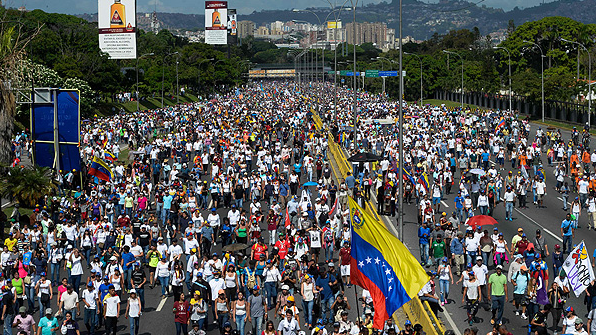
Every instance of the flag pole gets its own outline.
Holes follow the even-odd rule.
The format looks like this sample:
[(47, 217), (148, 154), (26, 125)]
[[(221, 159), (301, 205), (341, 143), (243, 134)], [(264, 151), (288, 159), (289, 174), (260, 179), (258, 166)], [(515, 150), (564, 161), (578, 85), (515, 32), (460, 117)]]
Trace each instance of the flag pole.
[[(357, 285), (353, 284), (355, 295), (356, 300), (357, 318), (357, 322), (361, 319), (361, 315), (359, 309), (359, 303), (357, 289)], [(358, 322), (358, 327), (360, 327), (360, 325)]]

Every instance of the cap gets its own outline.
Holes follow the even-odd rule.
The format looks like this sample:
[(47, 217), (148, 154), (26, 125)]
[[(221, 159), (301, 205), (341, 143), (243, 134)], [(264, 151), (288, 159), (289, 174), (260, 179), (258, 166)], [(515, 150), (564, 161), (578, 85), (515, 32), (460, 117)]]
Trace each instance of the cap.
[(468, 274), (470, 276), (474, 276), (475, 275), (474, 271), (469, 271)]
[(518, 232), (523, 232), (523, 228), (519, 227), (521, 228), (518, 228)]
[(340, 323), (338, 322), (334, 322), (333, 325), (334, 328), (340, 327)]
[(287, 299), (287, 301), (290, 301), (295, 302), (295, 298), (293, 296), (289, 296)]
[(137, 293), (135, 289), (134, 288), (130, 290), (129, 293), (130, 294), (136, 294)]
[(91, 282), (90, 281), (87, 285), (87, 287), (93, 287), (93, 283)]
[(503, 269), (503, 266), (499, 264), (499, 265), (496, 266), (496, 269)]
[(583, 320), (580, 318), (576, 318), (575, 323), (576, 325), (581, 324), (583, 324)]
[(569, 306), (566, 308), (565, 307), (565, 311), (568, 312), (573, 312), (574, 311), (573, 307)]
[(287, 285), (282, 285), (281, 289), (284, 290), (289, 290), (289, 286)]
[(496, 227), (492, 229), (495, 231), (498, 231), (498, 228)]
[(224, 324), (224, 328), (227, 327), (231, 327), (231, 323), (228, 321), (227, 320)]
[(19, 313), (26, 313), (27, 309), (27, 307), (23, 306), (22, 305), (19, 309)]
[(329, 262), (331, 263), (328, 263), (329, 268), (330, 267), (334, 267), (334, 263), (333, 262)]
[(527, 271), (528, 269), (526, 265), (525, 264), (521, 264), (523, 265), (520, 267), (520, 270)]
[(116, 256), (112, 256), (112, 258), (111, 256), (109, 260), (112, 261), (117, 260), (117, 257)]
[(412, 324), (410, 320), (406, 320), (404, 324), (407, 326), (408, 325), (412, 325)]
[(478, 260), (482, 261), (483, 260), (482, 256), (477, 256), (476, 258), (477, 262)]
[(536, 232), (536, 234), (541, 234), (541, 230), (539, 229), (537, 229)]
[(51, 315), (53, 312), (51, 308), (47, 308), (45, 311), (46, 316), (47, 315)]

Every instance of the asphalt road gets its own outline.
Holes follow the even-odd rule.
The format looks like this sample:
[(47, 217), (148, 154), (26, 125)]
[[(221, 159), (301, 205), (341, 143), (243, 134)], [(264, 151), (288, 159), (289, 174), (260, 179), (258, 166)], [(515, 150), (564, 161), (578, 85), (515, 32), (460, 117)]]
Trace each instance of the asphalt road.
[[(528, 209), (515, 208), (513, 214), (513, 221), (505, 221), (505, 209), (501, 202), (494, 210), (494, 217), (498, 222), (499, 231), (504, 234), (506, 243), (511, 246), (511, 239), (517, 232), (518, 227), (522, 227), (530, 240), (534, 238), (536, 229), (541, 229), (551, 255), (555, 244), (563, 245), (560, 230), (561, 222), (565, 217), (566, 211), (563, 210), (563, 203), (558, 192), (554, 190), (555, 180), (553, 173), (554, 168), (547, 165), (545, 153), (543, 159), (543, 165), (546, 171), (547, 194), (544, 199), (544, 208), (536, 208), (531, 199), (531, 190), (528, 195)], [(439, 315), (449, 329), (459, 328), (455, 334), (463, 333), (464, 329), (468, 328), (466, 311), (462, 302), (462, 283), (450, 286), (449, 303), (443, 307), (448, 315)], [(417, 212), (416, 205), (406, 205), (404, 207), (404, 229), (405, 243), (412, 253), (419, 259)], [(506, 302), (503, 317), (503, 323), (512, 334), (526, 334), (529, 321), (515, 315), (513, 305)], [(581, 228), (577, 230), (573, 241), (574, 245), (585, 239), (590, 259), (594, 250), (593, 242), (596, 236), (596, 231), (587, 229), (587, 216), (584, 209), (579, 224)], [(478, 319), (474, 325), (480, 329), (479, 334), (486, 334), (493, 329), (490, 323), (491, 312), (480, 308), (477, 315)], [(583, 294), (577, 299), (572, 292), (566, 306), (572, 306), (587, 324), (585, 316), (587, 311), (583, 301)], [(444, 211), (451, 215), (455, 208), (454, 201), (456, 194), (451, 193), (443, 201), (440, 211)], [(552, 267), (552, 259), (550, 255), (546, 260), (549, 266), (550, 278), (549, 286), (554, 278)], [(505, 171), (498, 171), (504, 175), (511, 169), (510, 163), (505, 162)], [(570, 139), (570, 131), (562, 131), (565, 140)], [(535, 135), (538, 125), (532, 124), (531, 135)], [(509, 283), (509, 299), (512, 299), (513, 286)], [(549, 319), (547, 323), (549, 327), (549, 332), (553, 331), (552, 325), (553, 321)], [(494, 267), (489, 265), (489, 275), (494, 272)], [(397, 217), (390, 219), (393, 224), (397, 225)], [(488, 230), (491, 235), (493, 227), (482, 227)], [(570, 196), (570, 201), (577, 195), (573, 192)], [(457, 193), (458, 178), (454, 186)], [(562, 326), (559, 322), (559, 334)], [(437, 278), (437, 295), (439, 293)], [(505, 264), (505, 271), (509, 266)], [(512, 171), (517, 174), (517, 169)]]

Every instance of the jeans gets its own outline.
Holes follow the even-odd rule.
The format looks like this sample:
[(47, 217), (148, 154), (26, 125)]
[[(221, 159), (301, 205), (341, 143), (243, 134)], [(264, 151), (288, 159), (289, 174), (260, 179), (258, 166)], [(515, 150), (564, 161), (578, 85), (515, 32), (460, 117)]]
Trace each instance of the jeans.
[(430, 246), (427, 242), (426, 244), (420, 244), (420, 250), (421, 264), (424, 265), (428, 264), (429, 262), (429, 250)]
[(83, 248), (86, 260), (88, 266), (90, 266), (91, 258), (91, 254), (92, 246), (88, 247), (90, 248), (84, 249)]
[(572, 245), (572, 235), (568, 235), (570, 236), (563, 236), (563, 253), (568, 252), (566, 253), (570, 253), (573, 250)]
[(487, 252), (481, 251), (482, 256), (483, 260), (483, 264), (487, 266), (489, 265), (488, 260), (489, 262), (490, 254), (492, 252)]
[(500, 296), (496, 296), (492, 295), (491, 298), (492, 302), (492, 306), (491, 306), (493, 318), (497, 324), (501, 324), (501, 320), (503, 313), (505, 299), (504, 295)]
[(59, 283), (60, 281), (60, 263), (49, 263), (51, 264), (50, 268), (51, 272), (51, 276), (50, 281), (53, 283)]
[(252, 328), (253, 334), (261, 334), (262, 332), (263, 320), (263, 316), (259, 316), (261, 317), (252, 317)]
[(512, 219), (513, 207), (514, 203), (512, 202), (506, 202), (505, 206), (506, 210), (506, 219)]
[(223, 333), (224, 327), (223, 327), (226, 322), (229, 321), (229, 317), (228, 313), (218, 313), (218, 317), (217, 321), (219, 330)]
[(266, 292), (267, 300), (267, 305), (270, 306), (275, 306), (275, 301), (277, 294), (276, 286), (276, 282), (266, 282), (265, 281), (264, 286)]
[[(241, 198), (239, 199), (235, 199), (236, 208), (242, 208), (243, 204), (243, 199)], [(243, 335), (242, 333), (241, 335)]]
[(124, 279), (123, 277), (124, 282), (124, 286), (123, 289), (129, 290), (131, 285), (130, 282), (132, 276), (132, 272), (133, 270), (131, 267), (130, 269), (124, 270), (123, 273)]
[(14, 315), (12, 314), (6, 314), (5, 317), (4, 322), (4, 326), (3, 335), (12, 335), (12, 326)]
[[(40, 320), (44, 315), (45, 317), (45, 311), (46, 309), (51, 307), (51, 300), (45, 304), (44, 305), (41, 301), (41, 297), (36, 298), (38, 299), (39, 304)], [(17, 303), (18, 305), (18, 301), (17, 299)]]
[(84, 311), (84, 323), (87, 329), (89, 335), (94, 335), (97, 321), (96, 316), (97, 318), (97, 310), (95, 309), (89, 309), (85, 308)]
[(129, 317), (129, 323), (130, 335), (137, 335), (139, 330), (139, 325), (140, 317)]
[[(322, 306), (321, 318), (325, 321), (331, 320), (333, 317), (333, 311), (331, 307), (334, 301), (334, 297), (332, 296), (326, 299), (321, 299), (321, 308)], [(329, 314), (329, 317), (326, 316)]]
[(238, 330), (239, 334), (240, 335), (244, 335), (246, 319), (246, 314), (242, 315), (236, 315), (236, 329)]
[(169, 282), (169, 277), (158, 277), (159, 282), (160, 282), (162, 294), (164, 297), (166, 294), (166, 292), (168, 288)]
[(81, 281), (81, 275), (71, 275), (70, 280), (71, 283), (74, 289), (74, 292), (79, 293), (79, 288)]
[(487, 215), (488, 211), (488, 206), (479, 206), (479, 208), (481, 215)]
[(163, 202), (156, 202), (156, 215), (158, 220), (161, 220), (162, 218), (163, 206)]
[(441, 301), (445, 301), (446, 303), (449, 294), (449, 290), (450, 286), (448, 278), (447, 280), (439, 280), (440, 292), (440, 297)]
[(305, 321), (308, 325), (312, 325), (313, 323), (313, 314), (314, 300), (308, 301), (304, 301), (303, 299), (302, 304), (305, 317)]
[(327, 262), (330, 262), (332, 260), (333, 256), (333, 245), (329, 244), (325, 246), (325, 258)]

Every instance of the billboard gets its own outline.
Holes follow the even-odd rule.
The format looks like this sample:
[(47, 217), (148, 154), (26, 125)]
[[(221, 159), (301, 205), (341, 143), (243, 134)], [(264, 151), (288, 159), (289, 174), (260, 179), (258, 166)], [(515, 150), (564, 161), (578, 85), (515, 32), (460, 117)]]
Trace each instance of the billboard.
[(342, 27), (342, 22), (340, 21), (328, 21), (327, 24), (327, 29), (341, 29)]
[(215, 45), (223, 45), (227, 44), (228, 22), (227, 1), (205, 1), (205, 43)]
[[(75, 170), (80, 171), (81, 167), (80, 162), (79, 144), (80, 140), (80, 113), (79, 90), (41, 89), (47, 92), (47, 100), (43, 101), (39, 99), (35, 99), (32, 105), (31, 118), (31, 124), (34, 146), (34, 154), (35, 164), (47, 167), (58, 167), (62, 170), (67, 171)], [(58, 148), (58, 155), (56, 155), (56, 148)], [(57, 138), (58, 144), (54, 144)]]
[(98, 0), (98, 17), (99, 39), (99, 45), (101, 50), (109, 55), (111, 59), (136, 59), (136, 0)]
[(229, 9), (227, 10), (228, 14), (228, 25), (227, 23), (228, 30), (228, 44), (233, 45), (237, 45), (238, 43), (237, 26), (237, 16), (236, 9)]

